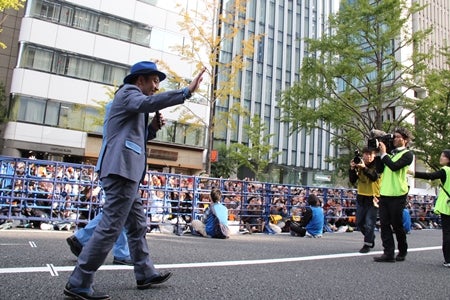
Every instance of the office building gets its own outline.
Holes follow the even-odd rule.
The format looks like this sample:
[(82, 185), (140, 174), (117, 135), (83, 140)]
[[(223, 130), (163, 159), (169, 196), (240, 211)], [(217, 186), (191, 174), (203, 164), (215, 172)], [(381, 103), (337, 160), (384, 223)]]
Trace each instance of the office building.
[[(133, 0), (83, 0), (71, 1), (49, 0), (29, 0), (21, 11), (10, 11), (3, 28), (2, 40), (10, 47), (1, 51), (0, 80), (5, 84), (7, 95), (10, 95), (8, 111), (8, 122), (4, 124), (1, 155), (26, 157), (31, 153), (38, 158), (63, 161), (95, 163), (101, 145), (102, 117), (98, 112), (99, 104), (109, 100), (115, 88), (120, 85), (134, 63), (144, 60), (160, 60), (166, 62), (172, 69), (185, 78), (191, 78), (195, 71), (194, 67), (182, 61), (179, 56), (169, 51), (170, 47), (181, 42), (184, 38), (176, 26), (181, 17), (165, 1)], [(205, 144), (205, 126), (187, 131), (188, 124), (178, 123), (179, 113), (169, 107), (161, 112), (168, 122), (149, 148), (148, 159), (151, 168), (171, 172), (193, 174), (202, 170)], [(185, 105), (207, 120), (208, 106), (194, 99)], [(167, 80), (160, 85), (166, 87)]]

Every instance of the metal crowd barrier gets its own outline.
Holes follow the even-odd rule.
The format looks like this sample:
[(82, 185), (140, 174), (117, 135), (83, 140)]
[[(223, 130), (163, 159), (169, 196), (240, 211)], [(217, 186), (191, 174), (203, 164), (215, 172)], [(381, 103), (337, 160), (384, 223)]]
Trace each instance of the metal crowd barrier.
[[(356, 191), (351, 189), (301, 186), (233, 179), (228, 179), (155, 172), (149, 170), (140, 186), (141, 198), (147, 214), (149, 230), (165, 228), (184, 231), (191, 220), (200, 218), (209, 203), (209, 194), (212, 188), (220, 188), (224, 197), (223, 202), (229, 208), (230, 223), (234, 226), (257, 226), (272, 219), (270, 215), (280, 215), (283, 220), (297, 214), (306, 205), (308, 195), (313, 192), (322, 200), (324, 205), (340, 203), (349, 222), (355, 220), (356, 200)], [(68, 229), (74, 227), (83, 226), (98, 214), (102, 207), (102, 191), (93, 165), (60, 162), (0, 156), (0, 224), (7, 222), (16, 222), (17, 227)], [(425, 197), (417, 195), (410, 195), (410, 203), (418, 210), (433, 204), (434, 197)]]

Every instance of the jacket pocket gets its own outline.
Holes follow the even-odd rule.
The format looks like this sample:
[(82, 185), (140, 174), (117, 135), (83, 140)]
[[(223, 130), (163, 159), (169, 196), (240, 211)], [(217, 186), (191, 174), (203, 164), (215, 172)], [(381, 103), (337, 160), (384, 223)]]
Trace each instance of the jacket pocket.
[(142, 148), (137, 144), (131, 141), (127, 140), (125, 142), (125, 147), (135, 152), (140, 155), (142, 152)]

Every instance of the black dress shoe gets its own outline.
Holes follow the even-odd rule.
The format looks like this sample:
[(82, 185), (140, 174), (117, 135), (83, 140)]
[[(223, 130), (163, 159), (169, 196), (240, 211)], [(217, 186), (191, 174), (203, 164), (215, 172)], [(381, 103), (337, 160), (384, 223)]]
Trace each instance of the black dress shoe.
[(366, 245), (364, 245), (359, 251), (359, 253), (368, 253), (370, 250), (370, 246)]
[(118, 265), (126, 265), (133, 266), (134, 264), (132, 260), (130, 259), (123, 259), (115, 257), (114, 256), (113, 263), (113, 264)]
[(71, 283), (67, 283), (64, 289), (64, 295), (74, 299), (85, 300), (109, 300), (110, 296), (106, 294), (99, 293), (94, 291), (90, 293), (91, 292), (78, 292), (74, 291), (74, 288), (69, 284)]
[(166, 273), (161, 273), (158, 275), (157, 275), (145, 280), (137, 280), (137, 288), (141, 290), (145, 289), (149, 289), (152, 285), (159, 284), (160, 284), (168, 280), (172, 275), (171, 271)]
[(71, 252), (77, 257), (78, 257), (82, 250), (83, 246), (79, 241), (74, 235), (72, 235), (66, 239), (67, 242), (70, 247)]
[(404, 253), (400, 253), (396, 256), (395, 260), (398, 261), (405, 261), (406, 255), (408, 254)]
[(373, 258), (375, 262), (395, 262), (395, 261), (394, 257), (392, 257), (388, 256), (384, 254), (378, 257), (375, 257)]

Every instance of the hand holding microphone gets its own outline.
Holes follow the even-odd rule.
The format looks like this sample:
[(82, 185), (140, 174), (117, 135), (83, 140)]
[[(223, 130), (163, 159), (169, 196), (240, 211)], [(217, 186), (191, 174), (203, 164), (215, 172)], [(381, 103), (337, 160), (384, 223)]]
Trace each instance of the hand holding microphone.
[(160, 130), (165, 124), (165, 120), (162, 116), (162, 115), (159, 110), (157, 111), (156, 111), (154, 116), (152, 120), (152, 127), (156, 130)]

